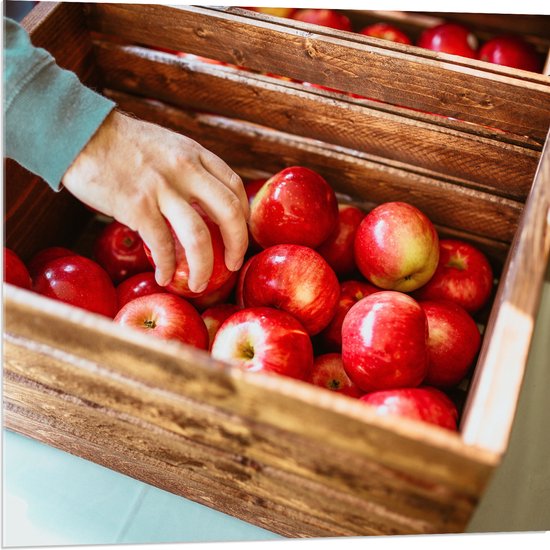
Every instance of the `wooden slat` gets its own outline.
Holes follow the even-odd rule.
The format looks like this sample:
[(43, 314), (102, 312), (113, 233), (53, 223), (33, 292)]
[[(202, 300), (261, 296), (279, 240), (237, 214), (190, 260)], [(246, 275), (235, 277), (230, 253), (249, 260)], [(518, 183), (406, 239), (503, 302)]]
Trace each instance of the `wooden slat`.
[(57, 64), (63, 68), (75, 72), (80, 79), (88, 85), (93, 86), (97, 84), (91, 42), (87, 28), (82, 4), (69, 2), (38, 2), (36, 6), (23, 18), (22, 25), (30, 35), (32, 43), (36, 46), (45, 48), (55, 59)]
[(466, 405), (463, 426), (465, 441), (500, 453), (506, 448), (512, 421), (522, 382), (535, 321), (539, 306), (539, 300), (550, 253), (550, 141), (547, 141), (532, 189), (524, 210), (503, 274), (487, 329), (477, 368), (472, 383), (472, 390)]
[(496, 240), (512, 241), (522, 207), (520, 203), (436, 179), (432, 174), (408, 171), (409, 167), (398, 163), (390, 164), (381, 159), (346, 149), (334, 147), (255, 125), (220, 117), (185, 111), (156, 102), (108, 91), (106, 93), (118, 103), (121, 108), (139, 117), (183, 133), (196, 140), (217, 154), (232, 166), (247, 166), (270, 170), (274, 173), (288, 165), (301, 164), (308, 166), (324, 175), (337, 191), (363, 201), (377, 203), (393, 200), (406, 200), (420, 208), (436, 223)]
[[(459, 434), (421, 423), (379, 418), (360, 402), (286, 378), (243, 372), (210, 360), (204, 352), (150, 338), (92, 314), (9, 286), (6, 293), (5, 374), (9, 383), (4, 392), (14, 428), (30, 431), (26, 419), (39, 421), (41, 429), (33, 436), (60, 442), (60, 432), (70, 438), (71, 452), (93, 458), (89, 445), (112, 450), (101, 458), (107, 466), (119, 470), (122, 460), (133, 464), (133, 474), (153, 483), (167, 469), (198, 484), (199, 490), (175, 484), (171, 489), (190, 496), (209, 495), (210, 504), (251, 521), (249, 503), (262, 498), (267, 520), (273, 515), (285, 517), (279, 508), (286, 507), (294, 532), (307, 535), (427, 532), (451, 532), (462, 529), (499, 457), (462, 444)], [(245, 493), (244, 504), (237, 504)]]
[(539, 152), (447, 129), (364, 106), (358, 101), (336, 101), (330, 96), (308, 92), (300, 83), (281, 85), (269, 78), (225, 69), (215, 65), (191, 62), (145, 49), (101, 44), (97, 48), (97, 60), (103, 74), (104, 86), (159, 99), (175, 105), (213, 111), (220, 114), (257, 123), (303, 136), (403, 162), (473, 182), (480, 188), (513, 198), (524, 199), (528, 193), (539, 157)]
[(389, 42), (382, 47), (380, 41), (354, 33), (347, 33), (319, 27), (313, 33), (309, 26), (298, 21), (266, 19), (262, 15), (247, 10), (188, 7), (146, 6), (101, 3), (88, 6), (91, 26), (96, 31), (118, 35), (132, 42), (166, 47), (218, 59), (264, 72), (284, 75), (373, 98), (387, 103), (409, 107), (499, 128), (520, 135), (526, 135), (542, 144), (550, 122), (550, 81), (541, 75)]

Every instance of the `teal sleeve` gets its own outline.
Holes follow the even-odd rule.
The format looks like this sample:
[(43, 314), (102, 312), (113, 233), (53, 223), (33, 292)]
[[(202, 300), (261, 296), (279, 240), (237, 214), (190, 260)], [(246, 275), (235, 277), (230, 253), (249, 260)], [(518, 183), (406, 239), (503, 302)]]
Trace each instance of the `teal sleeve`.
[(14, 20), (4, 17), (5, 38), (4, 45), (4, 154), (43, 179), (55, 190), (59, 190), (62, 177), (82, 149), (115, 106), (113, 102), (82, 84), (75, 73), (60, 68), (53, 57), (44, 49), (34, 47), (26, 31)]

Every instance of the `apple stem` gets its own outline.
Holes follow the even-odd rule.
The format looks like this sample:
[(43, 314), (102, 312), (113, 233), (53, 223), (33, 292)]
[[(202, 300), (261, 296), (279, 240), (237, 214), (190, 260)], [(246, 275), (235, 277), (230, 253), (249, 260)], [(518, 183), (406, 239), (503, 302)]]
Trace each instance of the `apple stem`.
[(254, 347), (249, 342), (242, 344), (241, 352), (243, 357), (247, 359), (252, 359), (254, 356)]
[(151, 319), (146, 319), (143, 324), (146, 328), (153, 329), (157, 326), (156, 325), (155, 321)]

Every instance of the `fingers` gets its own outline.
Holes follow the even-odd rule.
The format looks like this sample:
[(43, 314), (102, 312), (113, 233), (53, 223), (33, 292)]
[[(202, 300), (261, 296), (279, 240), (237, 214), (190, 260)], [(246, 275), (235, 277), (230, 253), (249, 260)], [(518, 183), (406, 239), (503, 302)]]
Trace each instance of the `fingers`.
[(143, 215), (140, 225), (137, 229), (143, 241), (150, 251), (155, 267), (155, 280), (161, 286), (166, 286), (171, 280), (175, 271), (176, 264), (174, 239), (170, 230), (166, 222), (158, 210), (150, 210), (145, 217)]
[[(198, 202), (205, 212), (220, 228), (225, 248), (225, 264), (229, 270), (236, 271), (241, 267), (248, 245), (248, 231), (245, 214), (243, 209), (242, 202), (237, 195), (208, 172), (204, 171), (203, 173), (196, 173), (191, 176), (196, 181), (192, 182), (193, 198)], [(247, 207), (249, 201), (246, 199)]]
[(192, 292), (202, 292), (206, 287), (213, 270), (213, 252), (210, 233), (206, 224), (196, 210), (188, 203), (177, 196), (162, 198), (160, 206), (163, 213), (170, 223), (185, 252), (189, 270), (188, 286)]
[(246, 220), (249, 218), (249, 202), (241, 178), (221, 159), (209, 151), (203, 148), (200, 154), (200, 159), (203, 166), (209, 173), (219, 180), (235, 194), (239, 200)]

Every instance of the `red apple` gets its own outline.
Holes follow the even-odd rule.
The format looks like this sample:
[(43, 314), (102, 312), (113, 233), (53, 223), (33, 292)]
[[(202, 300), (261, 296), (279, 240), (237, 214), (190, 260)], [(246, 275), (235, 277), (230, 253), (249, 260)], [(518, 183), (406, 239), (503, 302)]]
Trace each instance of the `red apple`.
[(479, 59), (485, 61), (501, 65), (534, 72), (542, 72), (542, 60), (535, 48), (521, 37), (512, 35), (495, 36), (483, 44), (479, 51)]
[(46, 263), (33, 279), (33, 289), (38, 293), (50, 298), (55, 299), (86, 310), (113, 318), (118, 310), (117, 296), (114, 284), (105, 270), (96, 262), (83, 256), (73, 255), (55, 258)]
[(138, 233), (120, 222), (114, 220), (103, 227), (93, 243), (94, 258), (107, 272), (115, 284), (135, 274), (147, 271), (152, 271), (152, 265), (145, 252), (143, 242)]
[(257, 193), (252, 203), (249, 222), (250, 231), (255, 241), (264, 248), (278, 244), (297, 244), (316, 248), (332, 234), (338, 222), (338, 203), (334, 191), (323, 177), (312, 170), (301, 166), (294, 166), (285, 169), (270, 177)]
[(279, 17), (288, 18), (292, 17), (297, 8), (291, 8), (285, 7), (281, 8), (273, 7), (249, 7), (245, 9), (247, 9), (258, 12)]
[(413, 43), (405, 33), (395, 26), (391, 24), (383, 22), (379, 22), (366, 26), (359, 33), (369, 36), (405, 44), (410, 45)]
[(306, 380), (313, 363), (313, 349), (310, 337), (298, 320), (288, 313), (271, 307), (244, 308), (227, 318), (218, 329), (212, 345), (211, 354), (214, 358), (232, 363), (250, 371), (266, 371), (302, 380)]
[(141, 296), (166, 292), (166, 289), (157, 284), (154, 273), (151, 271), (146, 271), (148, 272), (139, 273), (132, 276), (119, 283), (116, 288), (118, 304), (119, 309), (123, 307), (128, 302)]
[(203, 311), (201, 315), (209, 333), (209, 349), (211, 349), (214, 337), (222, 323), (230, 316), (240, 310), (238, 306), (232, 303), (221, 303), (208, 308)]
[(243, 291), (244, 281), (247, 271), (256, 255), (253, 255), (246, 259), (243, 265), (239, 271), (238, 271), (236, 287), (235, 288), (235, 302), (241, 309), (244, 308)]
[(479, 328), (471, 316), (459, 305), (451, 302), (443, 301), (419, 301), (427, 317), (429, 337), (428, 342), (428, 370), (424, 382), (431, 386), (446, 388), (458, 385), (465, 377), (469, 371), (480, 348), (481, 338)]
[(381, 290), (367, 282), (355, 280), (349, 280), (341, 283), (339, 299), (335, 314), (325, 329), (319, 334), (320, 345), (323, 349), (340, 353), (342, 345), (342, 324), (346, 315), (353, 305), (366, 296)]
[(381, 416), (398, 416), (430, 423), (453, 431), (457, 431), (458, 412), (457, 408), (451, 399), (444, 393), (438, 389), (426, 386), (411, 388), (402, 388), (378, 391), (366, 394), (358, 398), (361, 402), (373, 407), (377, 414)]
[(242, 288), (242, 300), (244, 307), (269, 306), (284, 310), (296, 317), (310, 335), (317, 334), (327, 326), (336, 311), (339, 295), (339, 282), (334, 272), (323, 258), (314, 250), (305, 246), (286, 244), (267, 248), (252, 258), (244, 277)]
[(405, 292), (409, 292), (425, 284), (432, 276), (436, 269), (439, 257), (439, 242), (438, 235), (432, 223), (425, 214), (412, 205), (402, 202), (386, 202), (376, 207), (365, 216), (356, 233), (354, 245), (355, 261), (362, 275), (372, 283), (380, 288)]
[(421, 306), (411, 297), (403, 293), (394, 291), (380, 291), (365, 297), (350, 308), (342, 324), (342, 357), (345, 370), (352, 381), (362, 390), (366, 392), (404, 387), (414, 387), (420, 385), (424, 379), (428, 368), (428, 326), (426, 316)]
[[(250, 208), (256, 195), (268, 178), (256, 178), (258, 179), (249, 180), (244, 182), (244, 187), (249, 203)], [(259, 252), (262, 248), (255, 240), (251, 232), (249, 226), (248, 231), (249, 243), (248, 250), (253, 253)]]
[(298, 9), (292, 16), (293, 19), (307, 23), (324, 26), (339, 30), (352, 31), (352, 25), (350, 20), (347, 16), (332, 9)]
[(230, 277), (219, 287), (207, 293), (203, 293), (197, 297), (191, 297), (187, 298), (190, 303), (200, 312), (201, 312), (210, 307), (225, 302), (229, 300), (235, 288), (238, 278), (238, 271), (231, 273)]
[(417, 43), (419, 47), (439, 52), (447, 53), (475, 59), (478, 57), (477, 51), (478, 47), (478, 39), (468, 28), (460, 24), (454, 23), (442, 23), (423, 31)]
[(30, 259), (27, 265), (31, 277), (33, 277), (42, 270), (44, 265), (52, 259), (66, 256), (77, 255), (77, 253), (70, 249), (65, 247), (56, 246), (52, 246), (40, 250)]
[(343, 367), (341, 354), (337, 353), (326, 353), (318, 356), (314, 359), (314, 363), (307, 381), (314, 385), (351, 397), (357, 398), (364, 394), (350, 379)]
[(142, 332), (164, 340), (174, 340), (204, 350), (208, 350), (208, 330), (202, 318), (195, 308), (184, 298), (167, 292), (141, 296), (125, 304), (115, 316), (114, 321), (118, 324), (131, 327)]
[[(188, 284), (189, 276), (189, 268), (185, 251), (175, 233), (172, 227), (171, 229), (174, 240), (176, 259), (176, 270), (171, 281), (166, 287), (167, 291), (177, 294), (186, 298), (197, 298), (209, 294), (223, 285), (231, 277), (233, 272), (228, 269), (225, 264), (225, 247), (219, 226), (215, 223), (197, 206), (195, 207), (207, 226), (210, 235), (213, 252), (213, 270), (207, 286), (203, 291), (198, 293), (194, 292), (190, 289)], [(154, 264), (149, 248), (144, 243), (144, 249), (152, 265)]]
[(441, 239), (440, 244), (440, 253), (437, 268), (432, 278), (422, 287), (414, 293), (415, 298), (421, 300), (438, 300), (442, 299), (451, 301), (460, 305), (471, 314), (475, 313), (488, 303), (493, 287), (493, 272), (487, 257), (476, 247), (462, 240), (450, 239)]
[(31, 289), (32, 281), (27, 266), (16, 252), (9, 248), (4, 247), (4, 271), (3, 278), (4, 282), (29, 290)]
[(366, 214), (359, 208), (349, 204), (338, 204), (338, 221), (336, 227), (331, 236), (320, 245), (316, 249), (333, 269), (339, 278), (350, 276), (356, 272), (357, 268), (355, 260), (354, 247), (355, 236), (361, 222)]

